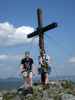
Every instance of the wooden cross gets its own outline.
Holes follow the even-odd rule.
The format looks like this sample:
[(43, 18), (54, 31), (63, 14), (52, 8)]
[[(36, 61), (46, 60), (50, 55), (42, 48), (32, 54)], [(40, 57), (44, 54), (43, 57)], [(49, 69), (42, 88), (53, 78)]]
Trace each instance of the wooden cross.
[(37, 14), (38, 24), (38, 28), (33, 32), (27, 35), (28, 38), (33, 38), (31, 37), (39, 36), (39, 45), (40, 57), (44, 58), (43, 57), (43, 55), (45, 51), (44, 44), (44, 32), (48, 31), (49, 30), (53, 29), (57, 27), (57, 23), (53, 23), (48, 25), (44, 27), (43, 28), (42, 19), (42, 10), (38, 8), (37, 10)]

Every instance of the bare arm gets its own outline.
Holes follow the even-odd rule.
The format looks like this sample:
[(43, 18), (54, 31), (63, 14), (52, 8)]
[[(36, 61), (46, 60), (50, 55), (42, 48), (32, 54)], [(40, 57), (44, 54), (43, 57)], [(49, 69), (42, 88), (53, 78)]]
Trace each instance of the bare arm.
[(21, 73), (24, 72), (24, 67), (22, 63), (20, 66), (20, 71)]

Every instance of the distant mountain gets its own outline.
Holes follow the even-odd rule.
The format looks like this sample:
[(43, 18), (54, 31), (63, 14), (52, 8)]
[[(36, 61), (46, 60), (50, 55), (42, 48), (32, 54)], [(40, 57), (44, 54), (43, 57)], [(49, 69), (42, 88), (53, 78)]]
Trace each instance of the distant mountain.
[(75, 82), (75, 76), (74, 75), (72, 76), (51, 76), (53, 77), (49, 76), (49, 80), (70, 80), (74, 82)]
[[(11, 89), (20, 87), (23, 83), (23, 80), (20, 78), (11, 78), (13, 77), (5, 79), (0, 79), (0, 89)], [(49, 80), (70, 80), (74, 82), (75, 82), (75, 76), (49, 76)], [(40, 77), (36, 76), (37, 77), (33, 77), (33, 82), (35, 83), (36, 81), (36, 83), (40, 81)]]
[(9, 78), (5, 79), (0, 79), (0, 90), (3, 89), (12, 89), (17, 88), (23, 84), (23, 80), (22, 80), (18, 78)]

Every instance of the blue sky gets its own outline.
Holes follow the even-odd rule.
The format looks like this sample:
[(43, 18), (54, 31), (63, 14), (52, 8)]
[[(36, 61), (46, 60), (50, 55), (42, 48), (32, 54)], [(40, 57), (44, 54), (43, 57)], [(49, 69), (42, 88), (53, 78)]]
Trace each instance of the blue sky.
[[(20, 75), (20, 73), (19, 69), (20, 61), (26, 50), (30, 51), (32, 56), (33, 56), (35, 63), (36, 66), (38, 66), (38, 57), (39, 53), (38, 42), (36, 38), (31, 40), (26, 39), (26, 35), (33, 31), (37, 28), (37, 17), (36, 12), (37, 8), (41, 8), (43, 11), (43, 24), (44, 26), (53, 22), (57, 22), (59, 27), (50, 31), (46, 32), (45, 37), (45, 45), (47, 54), (51, 57), (52, 61), (52, 70), (51, 74), (52, 76), (57, 74), (60, 75), (75, 75), (75, 34), (75, 27), (74, 29), (75, 23), (75, 0), (30, 0), (0, 0), (0, 78), (15, 77), (16, 77)], [(56, 74), (55, 72), (56, 69)]]

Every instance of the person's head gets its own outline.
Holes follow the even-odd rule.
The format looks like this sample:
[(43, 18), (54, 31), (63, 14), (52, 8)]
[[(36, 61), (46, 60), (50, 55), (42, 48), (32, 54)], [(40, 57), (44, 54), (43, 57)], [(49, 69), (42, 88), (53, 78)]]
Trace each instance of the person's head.
[(30, 57), (30, 52), (28, 51), (25, 52), (25, 57), (28, 58)]

